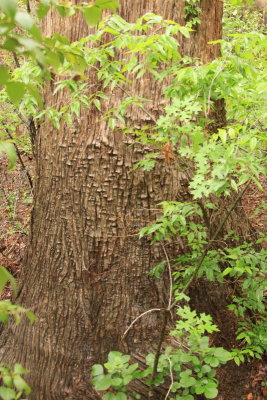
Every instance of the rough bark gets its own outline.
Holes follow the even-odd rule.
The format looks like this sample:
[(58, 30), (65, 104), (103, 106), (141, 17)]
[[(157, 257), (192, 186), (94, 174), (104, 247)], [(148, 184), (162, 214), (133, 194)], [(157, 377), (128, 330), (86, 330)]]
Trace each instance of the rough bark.
[[(121, 336), (132, 320), (148, 309), (162, 307), (166, 304), (166, 284), (148, 276), (147, 272), (165, 256), (159, 247), (151, 244), (148, 239), (138, 240), (138, 230), (156, 217), (156, 203), (165, 200), (188, 200), (187, 172), (180, 172), (175, 162), (167, 164), (162, 160), (152, 172), (132, 171), (134, 163), (140, 160), (145, 150), (140, 145), (128, 146), (130, 140), (117, 131), (111, 133), (105, 121), (100, 121), (97, 111), (83, 111), (74, 128), (64, 127), (58, 131), (50, 125), (42, 126), (35, 143), (37, 164), (34, 205), (30, 239), (21, 277), (21, 289), (17, 302), (26, 307), (33, 308), (39, 318), (33, 327), (24, 322), (17, 327), (7, 327), (2, 336), (1, 358), (11, 362), (18, 361), (31, 371), (29, 381), (33, 389), (31, 398), (35, 400), (98, 399), (90, 384), (90, 368), (93, 363), (104, 361), (108, 351), (119, 349), (136, 355), (145, 354), (156, 346), (162, 314), (151, 313), (137, 323), (123, 342)], [(219, 39), (221, 35), (222, 2), (218, 0), (202, 0), (202, 23), (194, 34), (192, 40), (182, 42), (183, 52), (198, 57), (207, 62), (218, 56), (219, 50), (217, 46), (206, 45), (208, 41)], [(126, 19), (132, 21), (146, 12), (154, 12), (181, 22), (183, 18), (183, 3), (176, 0), (135, 0), (131, 2), (122, 0), (120, 14)], [(53, 30), (69, 36), (72, 41), (88, 34), (88, 28), (79, 17), (63, 20), (53, 13), (46, 21), (45, 33), (49, 35)], [(153, 79), (148, 77), (141, 82), (134, 82), (129, 85), (129, 91), (143, 97), (153, 97), (152, 111), (156, 117), (160, 112), (162, 101), (159, 89), (155, 90)], [(246, 235), (250, 228), (242, 221), (242, 209), (229, 220), (226, 229), (234, 228)], [(52, 84), (46, 90), (46, 104), (64, 105), (65, 94), (52, 95)], [(133, 110), (129, 118), (132, 124), (146, 124), (150, 122), (148, 116)], [(181, 253), (184, 247), (182, 242), (168, 247), (169, 256)], [(118, 91), (115, 96), (110, 96), (109, 107), (119, 102), (124, 93)], [(225, 200), (221, 212), (228, 207)]]

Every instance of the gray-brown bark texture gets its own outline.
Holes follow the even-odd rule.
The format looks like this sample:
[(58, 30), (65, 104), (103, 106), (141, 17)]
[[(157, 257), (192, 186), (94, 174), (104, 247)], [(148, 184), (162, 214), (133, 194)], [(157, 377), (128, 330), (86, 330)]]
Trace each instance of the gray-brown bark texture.
[[(90, 368), (93, 363), (104, 361), (109, 350), (119, 350), (138, 355), (143, 355), (156, 347), (162, 317), (160, 313), (150, 313), (136, 323), (123, 343), (121, 336), (132, 320), (145, 310), (166, 306), (168, 281), (164, 283), (151, 277), (147, 273), (164, 255), (161, 248), (153, 245), (148, 239), (138, 240), (138, 230), (155, 218), (156, 204), (164, 200), (188, 200), (187, 173), (179, 171), (174, 161), (168, 164), (162, 160), (152, 172), (133, 171), (133, 165), (142, 158), (144, 151), (141, 145), (128, 146), (130, 139), (118, 131), (110, 131), (106, 122), (100, 120), (100, 114), (93, 110), (83, 110), (80, 119), (76, 121), (75, 128), (64, 126), (58, 132), (50, 123), (41, 127), (36, 142), (37, 163), (34, 206), (30, 239), (21, 277), (21, 290), (17, 302), (25, 307), (34, 308), (38, 318), (33, 327), (24, 322), (17, 327), (6, 327), (2, 336), (1, 359), (12, 363), (17, 361), (30, 370), (29, 382), (33, 389), (31, 400), (93, 400), (99, 398), (90, 385)], [(201, 0), (202, 22), (190, 40), (184, 40), (181, 46), (184, 53), (200, 57), (205, 63), (218, 56), (219, 50), (217, 46), (206, 45), (208, 41), (219, 39), (221, 34), (222, 0)], [(131, 22), (147, 12), (154, 12), (177, 21), (183, 21), (183, 2), (175, 0), (121, 0), (120, 15)], [(88, 34), (88, 26), (78, 17), (62, 20), (54, 11), (45, 22), (44, 33), (49, 35), (54, 31), (64, 34), (74, 41)], [(160, 88), (156, 89), (152, 77), (147, 76), (141, 81), (129, 83), (128, 92), (153, 99), (153, 104), (149, 110), (157, 118), (161, 111), (162, 103)], [(62, 106), (66, 100), (65, 94), (52, 95), (53, 83), (47, 87), (45, 98), (46, 105)], [(148, 115), (132, 110), (128, 117), (131, 124), (141, 125), (150, 123)], [(239, 218), (234, 215), (229, 221), (226, 228), (235, 226), (239, 232), (248, 232), (248, 226), (243, 223), (240, 211)], [(125, 94), (119, 90), (110, 95), (109, 108), (119, 102)], [(167, 247), (170, 256), (183, 251), (182, 242)], [(95, 77), (90, 75), (89, 80), (94, 82)], [(227, 206), (224, 201), (223, 213)]]

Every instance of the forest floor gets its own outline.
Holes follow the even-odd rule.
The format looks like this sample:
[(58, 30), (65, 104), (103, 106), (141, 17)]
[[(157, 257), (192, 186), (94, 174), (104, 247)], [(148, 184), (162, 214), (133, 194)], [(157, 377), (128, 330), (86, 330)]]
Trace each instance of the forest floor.
[[(31, 208), (32, 208), (32, 193), (26, 173), (17, 162), (16, 170), (8, 171), (7, 166), (8, 164), (6, 160), (0, 158), (0, 265), (5, 267), (17, 278), (19, 275), (29, 233)], [(220, 389), (220, 394), (217, 399), (222, 400), (233, 399), (233, 391), (237, 400), (267, 400), (267, 389), (265, 394), (261, 386), (261, 381), (267, 381), (267, 359), (264, 360), (255, 360), (250, 363), (245, 363), (238, 367), (233, 363), (229, 366), (220, 370), (218, 377), (222, 382)], [(267, 235), (267, 207), (263, 205), (267, 203), (267, 179), (262, 178), (261, 182), (265, 190), (261, 190), (252, 184), (247, 190), (243, 199), (243, 206), (250, 219), (253, 226), (257, 231)], [(31, 175), (34, 176), (34, 164), (30, 157), (23, 156), (23, 160)], [(233, 337), (234, 319), (227, 311), (227, 325), (232, 332), (229, 332), (229, 338)], [(2, 295), (2, 299), (9, 299), (12, 295), (10, 287), (6, 287)], [(226, 317), (225, 313), (222, 318)]]

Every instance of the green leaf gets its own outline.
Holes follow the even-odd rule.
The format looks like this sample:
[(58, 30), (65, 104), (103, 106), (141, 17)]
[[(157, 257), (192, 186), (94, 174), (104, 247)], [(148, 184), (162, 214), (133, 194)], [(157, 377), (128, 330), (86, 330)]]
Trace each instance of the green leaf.
[(129, 373), (133, 373), (139, 366), (138, 363), (133, 363), (135, 364), (130, 365), (127, 370), (128, 375)]
[(229, 274), (233, 269), (234, 268), (228, 267), (222, 272), (222, 276), (225, 276)]
[(9, 77), (9, 69), (6, 67), (0, 67), (0, 85), (2, 85), (6, 83), (8, 81)]
[(204, 359), (205, 363), (209, 364), (212, 367), (216, 367), (220, 364), (218, 359), (214, 357), (207, 355)]
[(93, 364), (91, 375), (92, 373), (92, 377), (93, 376), (103, 375), (104, 371), (103, 366), (100, 364), (95, 364), (94, 366)]
[(45, 17), (48, 12), (50, 8), (50, 4), (46, 4), (43, 2), (39, 2), (37, 6), (37, 15), (39, 19), (41, 19)]
[(123, 385), (125, 386), (129, 384), (134, 378), (134, 376), (130, 374), (131, 375), (125, 375), (123, 378)]
[(101, 9), (98, 7), (88, 7), (90, 8), (85, 8), (81, 9), (81, 10), (83, 14), (84, 18), (90, 27), (92, 27), (96, 25), (99, 21), (101, 17)]
[(218, 393), (218, 389), (214, 387), (206, 387), (204, 393), (205, 397), (208, 399), (212, 399), (216, 397), (217, 397)]
[(0, 387), (0, 397), (4, 400), (11, 400), (15, 399), (16, 394), (15, 390), (14, 390), (10, 388)]
[(203, 394), (205, 390), (205, 387), (200, 385), (199, 385), (195, 387), (195, 393), (198, 395)]
[(0, 26), (0, 35), (5, 35), (10, 31), (15, 28), (16, 25), (13, 23), (1, 23)]
[(9, 315), (8, 315), (5, 313), (0, 313), (0, 322), (5, 323), (7, 323), (9, 320)]
[(16, 283), (14, 277), (2, 266), (0, 266), (0, 294), (7, 283), (8, 282), (10, 282), (15, 292), (16, 292)]
[(19, 43), (17, 39), (8, 37), (4, 43), (3, 48), (10, 51), (16, 51), (16, 50), (19, 45)]
[(243, 174), (240, 176), (238, 184), (241, 185), (242, 185), (247, 182), (250, 178), (250, 175), (248, 174), (244, 174), (246, 173)]
[(216, 357), (220, 362), (225, 363), (231, 359), (231, 354), (226, 350), (222, 348), (216, 348), (215, 352), (214, 353), (214, 357)]
[(29, 373), (29, 371), (23, 368), (20, 364), (16, 363), (14, 366), (14, 372), (17, 374), (24, 374)]
[(58, 67), (62, 64), (62, 60), (59, 54), (55, 52), (49, 51), (49, 49), (46, 53), (45, 58), (46, 56), (46, 62), (50, 65), (57, 68)]
[(121, 352), (117, 351), (111, 351), (110, 353), (109, 351), (108, 358), (109, 362), (111, 362), (111, 363), (115, 361), (117, 359), (121, 359), (123, 355)]
[(14, 386), (15, 386), (17, 390), (23, 392), (24, 390), (27, 395), (31, 393), (31, 389), (27, 383), (25, 381), (20, 375), (16, 375), (13, 379)]
[(34, 97), (39, 107), (39, 108), (43, 108), (43, 100), (39, 92), (38, 88), (32, 85), (28, 84), (27, 87), (28, 92)]
[(119, 387), (122, 383), (122, 381), (123, 383), (122, 378), (116, 377), (114, 378), (112, 378), (112, 386), (115, 387)]
[(99, 100), (100, 99), (95, 99), (94, 98), (93, 103), (98, 110), (101, 111), (101, 104)]
[(105, 393), (103, 397), (103, 400), (115, 400), (115, 394), (108, 392), (110, 393)]
[(98, 375), (93, 381), (94, 386), (96, 390), (106, 390), (112, 386), (112, 379), (110, 376), (106, 375)]
[(16, 14), (15, 19), (21, 26), (27, 30), (30, 30), (33, 26), (33, 20), (31, 16), (27, 13), (22, 11), (18, 11)]
[(238, 187), (235, 181), (232, 179), (231, 182), (231, 186), (237, 193), (238, 191)]
[(190, 376), (186, 376), (186, 377), (181, 378), (180, 383), (182, 387), (187, 388), (192, 386), (196, 383), (196, 379)]
[(179, 29), (183, 36), (184, 36), (189, 39), (190, 38), (190, 34), (188, 29), (186, 27), (182, 26), (179, 28)]
[(25, 315), (28, 319), (31, 324), (32, 324), (34, 323), (36, 319), (36, 315), (32, 312), (30, 311), (25, 311)]
[(3, 383), (8, 387), (12, 387), (13, 385), (13, 380), (11, 376), (9, 375), (2, 375)]
[(240, 359), (238, 357), (234, 357), (234, 361), (239, 367), (240, 365)]
[(13, 19), (16, 13), (17, 7), (17, 0), (0, 0), (0, 10), (1, 8), (3, 12), (7, 14), (6, 15), (12, 19)]
[(40, 29), (36, 26), (38, 25), (33, 25), (29, 32), (30, 32), (33, 38), (37, 41), (41, 42), (43, 40), (42, 35)]
[(11, 101), (17, 105), (22, 98), (25, 92), (25, 84), (21, 82), (8, 82), (6, 85), (6, 89)]
[(70, 7), (66, 7), (61, 5), (57, 5), (56, 8), (60, 15), (60, 16), (64, 18), (65, 17), (69, 17), (75, 15), (76, 12), (74, 8), (69, 6)]
[(250, 140), (249, 144), (250, 146), (250, 150), (253, 151), (254, 151), (257, 145), (258, 141), (256, 137), (254, 137)]
[(118, 392), (118, 394), (117, 392), (114, 398), (114, 400), (116, 399), (117, 400), (127, 400), (127, 398), (126, 394), (122, 392)]
[(24, 37), (19, 37), (18, 39), (19, 43), (26, 49), (24, 50), (34, 52), (40, 51), (40, 44), (36, 41), (30, 38)]
[(80, 73), (83, 73), (87, 66), (87, 64), (84, 58), (79, 55), (70, 52), (66, 52), (64, 55), (67, 60), (72, 64), (72, 68), (76, 71)]
[(10, 169), (10, 170), (14, 168), (16, 162), (17, 156), (16, 150), (13, 144), (9, 142), (0, 142), (0, 155), (2, 151), (3, 152), (6, 153), (7, 157), (8, 157), (9, 163), (8, 169)]
[(211, 367), (208, 365), (203, 365), (201, 369), (201, 372), (205, 374), (209, 373), (211, 371)]
[(107, 9), (114, 10), (119, 7), (119, 4), (118, 0), (95, 0), (95, 6), (97, 6), (103, 9)]

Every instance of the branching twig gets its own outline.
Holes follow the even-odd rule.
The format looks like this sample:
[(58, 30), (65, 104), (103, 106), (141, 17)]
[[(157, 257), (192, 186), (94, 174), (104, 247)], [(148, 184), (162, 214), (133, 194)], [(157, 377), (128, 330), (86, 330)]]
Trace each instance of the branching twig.
[(19, 60), (15, 52), (12, 52), (15, 64), (17, 68), (20, 68), (20, 65)]
[[(6, 254), (5, 251), (1, 251), (1, 252), (3, 255), (3, 256), (7, 258), (12, 252), (16, 246), (19, 241), (21, 236), (20, 235), (8, 251)], [(29, 221), (27, 221), (22, 227), (21, 229), (23, 230), (29, 223)], [(24, 233), (24, 234), (26, 233), (22, 232), (20, 233)]]
[(37, 130), (35, 125), (34, 120), (32, 116), (28, 117), (28, 120), (26, 120), (20, 112), (17, 109), (15, 110), (18, 116), (25, 126), (28, 129), (32, 146), (33, 150), (34, 149), (34, 145), (36, 136), (37, 134)]
[(124, 339), (134, 324), (142, 317), (147, 314), (151, 312), (158, 311), (162, 311), (162, 308), (153, 308), (155, 309), (151, 309), (144, 312), (134, 319), (128, 328), (127, 328), (122, 337)]
[(2, 125), (7, 134), (12, 141), (16, 151), (17, 156), (21, 165), (27, 176), (31, 189), (33, 189), (33, 183), (32, 178), (27, 168), (24, 163), (19, 150), (18, 147), (14, 141), (13, 137), (9, 129), (2, 123)]
[(185, 286), (182, 291), (184, 294), (187, 290), (194, 282), (201, 267), (213, 242), (214, 242), (221, 231), (232, 212), (235, 208), (240, 199), (242, 198), (244, 194), (251, 182), (251, 178), (243, 189), (238, 195), (232, 205), (228, 211), (225, 215), (217, 229), (209, 241), (203, 253), (195, 270), (192, 276), (189, 280)]
[(169, 365), (170, 373), (171, 383), (167, 393), (165, 397), (165, 400), (167, 400), (172, 388), (174, 381), (172, 368), (172, 364), (170, 359), (169, 358), (168, 356)]
[[(146, 113), (155, 124), (157, 123), (156, 119), (153, 117), (151, 113), (144, 108), (142, 104), (139, 104), (139, 106), (142, 110), (142, 111)], [(117, 83), (117, 87), (121, 89), (127, 96), (132, 97), (130, 93)]]

